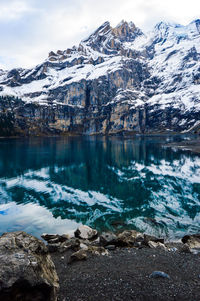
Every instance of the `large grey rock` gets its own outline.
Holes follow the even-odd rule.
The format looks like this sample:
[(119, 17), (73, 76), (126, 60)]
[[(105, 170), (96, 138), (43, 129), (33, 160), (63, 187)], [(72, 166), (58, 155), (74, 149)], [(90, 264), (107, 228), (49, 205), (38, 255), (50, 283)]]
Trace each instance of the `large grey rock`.
[(81, 225), (75, 232), (75, 237), (82, 239), (84, 239), (91, 240), (96, 238), (98, 234), (97, 230), (91, 228), (85, 225)]
[(5, 301), (9, 300), (14, 301), (24, 300), (29, 301), (35, 300), (36, 301), (57, 301), (57, 294), (59, 287), (59, 282), (55, 267), (44, 243), (38, 239), (24, 232), (20, 231), (18, 232), (5, 233), (0, 238), (0, 300)]

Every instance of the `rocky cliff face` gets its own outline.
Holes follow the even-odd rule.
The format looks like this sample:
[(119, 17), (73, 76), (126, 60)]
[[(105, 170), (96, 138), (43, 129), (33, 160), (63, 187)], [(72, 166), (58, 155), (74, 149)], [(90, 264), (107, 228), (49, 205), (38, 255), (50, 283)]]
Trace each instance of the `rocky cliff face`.
[[(89, 134), (113, 134), (121, 132), (136, 133), (146, 133), (171, 131), (180, 132), (189, 131), (198, 132), (200, 127), (200, 20), (196, 20), (186, 26), (161, 22), (150, 32), (145, 34), (132, 23), (122, 22), (113, 29), (107, 21), (79, 45), (64, 51), (50, 52), (47, 60), (33, 69), (15, 69), (8, 71), (0, 71), (0, 123), (1, 133), (22, 134), (76, 133)], [(5, 127), (8, 121), (9, 126)]]

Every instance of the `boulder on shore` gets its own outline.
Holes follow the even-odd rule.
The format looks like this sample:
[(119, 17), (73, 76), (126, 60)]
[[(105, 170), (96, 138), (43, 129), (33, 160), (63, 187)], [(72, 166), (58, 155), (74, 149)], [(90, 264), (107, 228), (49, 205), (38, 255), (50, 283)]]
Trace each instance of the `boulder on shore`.
[(59, 287), (59, 282), (55, 267), (48, 252), (47, 248), (43, 242), (36, 238), (22, 231), (5, 233), (0, 237), (0, 259), (1, 263), (0, 268), (0, 300), (9, 301), (14, 301), (23, 300), (30, 301), (34, 300), (47, 301), (56, 301)]
[(152, 242), (164, 244), (164, 239), (162, 238), (157, 238), (157, 237), (145, 234), (144, 235), (144, 241), (143, 243), (147, 246), (148, 246), (150, 241)]
[(95, 239), (98, 235), (98, 234), (97, 230), (91, 228), (85, 225), (81, 225), (74, 233), (75, 237), (82, 239), (86, 239), (90, 240)]
[(182, 243), (183, 241), (184, 247), (182, 249), (183, 252), (198, 254), (200, 253), (200, 234), (194, 234), (192, 235), (185, 235), (182, 239)]
[(54, 243), (48, 243), (47, 248), (48, 246), (48, 251), (51, 253), (59, 251), (61, 253), (62, 253), (70, 249), (74, 251), (78, 251), (80, 248), (80, 243), (79, 239), (73, 237), (61, 243), (62, 242)]
[(200, 234), (195, 234), (191, 235), (186, 235), (182, 238), (182, 242), (185, 244), (189, 244), (187, 245), (191, 248), (200, 248)]
[(44, 240), (48, 242), (48, 244), (61, 243), (66, 241), (70, 239), (70, 236), (66, 234), (61, 235), (55, 234), (47, 234), (45, 233), (40, 236), (44, 239)]
[(144, 235), (141, 233), (134, 230), (127, 230), (125, 231), (124, 231), (118, 235), (118, 245), (122, 247), (139, 247), (141, 243), (144, 239)]
[(100, 237), (100, 245), (105, 246), (109, 245), (113, 245), (117, 246), (118, 244), (118, 238), (114, 233), (106, 232), (107, 233), (102, 233), (102, 235)]
[(164, 244), (159, 242), (149, 241), (148, 244), (149, 247), (153, 249), (160, 249), (166, 251), (168, 250), (166, 246)]

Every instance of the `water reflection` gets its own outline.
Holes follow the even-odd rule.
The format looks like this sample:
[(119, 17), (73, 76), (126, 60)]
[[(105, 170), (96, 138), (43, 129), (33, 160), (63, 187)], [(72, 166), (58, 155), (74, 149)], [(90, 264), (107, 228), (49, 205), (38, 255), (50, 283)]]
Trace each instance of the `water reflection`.
[(166, 139), (181, 139), (177, 137), (172, 138), (160, 137), (149, 138), (139, 137), (132, 139), (106, 138), (97, 138), (38, 138), (23, 140), (18, 139), (12, 140), (4, 139), (0, 140), (0, 232), (23, 229), (38, 236), (43, 232), (57, 232), (62, 233), (74, 229), (79, 223), (88, 224), (100, 230), (113, 229), (117, 227), (134, 228), (158, 235), (164, 235), (170, 237), (179, 237), (188, 232), (199, 232), (200, 218), (200, 158), (196, 155), (181, 151), (175, 151), (169, 148), (163, 148)]

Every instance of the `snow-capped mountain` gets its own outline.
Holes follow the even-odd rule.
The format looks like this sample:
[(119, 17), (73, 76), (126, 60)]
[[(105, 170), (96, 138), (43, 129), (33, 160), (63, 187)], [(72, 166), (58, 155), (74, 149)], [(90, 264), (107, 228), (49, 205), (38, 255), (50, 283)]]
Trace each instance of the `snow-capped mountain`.
[(0, 70), (0, 107), (1, 117), (4, 121), (0, 123), (1, 128), (5, 127), (6, 121), (10, 122), (13, 133), (23, 133), (30, 134), (54, 132), (71, 132), (91, 134), (100, 133), (104, 134), (122, 132), (152, 132), (173, 131), (177, 132), (192, 131), (199, 131), (200, 127), (200, 20), (195, 20), (186, 26), (162, 22), (156, 25), (151, 32), (144, 33), (131, 22), (122, 21), (119, 25), (114, 28), (107, 21), (87, 38), (82, 41), (78, 46), (63, 51), (51, 52), (45, 62), (32, 69), (14, 69), (10, 71)]

